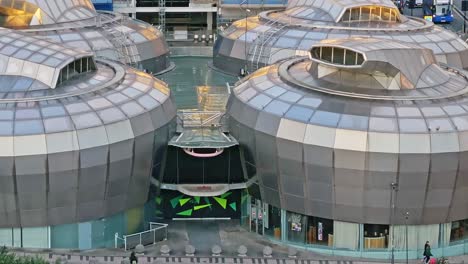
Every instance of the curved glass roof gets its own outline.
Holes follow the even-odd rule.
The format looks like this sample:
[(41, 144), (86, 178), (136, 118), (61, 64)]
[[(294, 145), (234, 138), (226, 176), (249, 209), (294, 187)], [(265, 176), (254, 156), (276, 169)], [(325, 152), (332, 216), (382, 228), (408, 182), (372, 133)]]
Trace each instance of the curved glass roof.
[[(386, 40), (369, 38), (347, 38), (345, 39), (332, 39), (324, 40), (313, 46), (310, 52), (310, 58), (315, 62), (319, 64), (315, 69), (317, 77), (322, 78), (325, 76), (332, 82), (346, 82), (346, 78), (351, 82), (361, 78), (371, 76), (375, 79), (376, 83), (372, 82), (369, 88), (380, 88), (393, 90), (408, 89), (412, 89), (431, 86), (447, 81), (447, 76), (439, 68), (436, 63), (436, 60), (431, 50), (414, 44), (390, 40)], [(412, 62), (411, 64), (401, 64), (401, 56), (407, 56)], [(422, 80), (428, 79), (434, 80), (428, 84)], [(434, 76), (437, 71), (436, 78), (431, 79), (430, 76)]]
[[(330, 69), (321, 76), (314, 75), (317, 63), (305, 58), (295, 58), (260, 69), (244, 79), (233, 90), (236, 99), (258, 111), (268, 113), (278, 117), (309, 125), (357, 131), (395, 133), (422, 134), (468, 131), (468, 79), (465, 73), (452, 68), (442, 67), (427, 61), (425, 70), (418, 76), (417, 89), (375, 89), (376, 85), (384, 86), (385, 80), (378, 75), (378, 71), (367, 69), (367, 75), (361, 75), (352, 82), (352, 78), (345, 78), (341, 81), (344, 74)], [(422, 52), (416, 53), (411, 49), (394, 48), (394, 55), (399, 56), (402, 62), (396, 67), (401, 73), (403, 64), (407, 64), (409, 68), (415, 67), (428, 56)], [(391, 61), (385, 49), (381, 49), (380, 62)], [(233, 117), (240, 122), (247, 117), (232, 112)], [(358, 44), (358, 40), (351, 40), (350, 46)], [(367, 46), (362, 42), (361, 51)], [(380, 148), (387, 143), (382, 142)], [(343, 41), (343, 47), (347, 44)]]
[(371, 1), (365, 0), (290, 0), (288, 3), (287, 9), (291, 9), (297, 7), (306, 7), (307, 13), (299, 14), (299, 12), (291, 13), (295, 16), (297, 15), (302, 18), (314, 20), (320, 16), (322, 19), (326, 17), (331, 21), (337, 22), (342, 20), (363, 21), (400, 21), (400, 14), (398, 10), (391, 0), (375, 0)]
[(48, 88), (56, 88), (60, 73), (67, 65), (82, 58), (89, 58), (94, 64), (93, 53), (73, 49), (61, 46), (46, 40), (39, 40), (35, 38), (25, 36), (8, 29), (0, 29), (0, 75), (9, 76), (7, 75), (27, 77), (43, 83)]
[[(355, 37), (366, 37), (415, 43), (433, 51), (436, 57), (437, 61), (461, 68), (468, 69), (468, 44), (459, 38), (456, 34), (423, 19), (401, 15), (391, 1), (381, 0), (361, 0), (357, 1), (337, 0), (328, 1), (322, 0), (293, 0), (285, 11), (265, 11), (256, 16), (234, 22), (229, 28), (220, 32), (215, 47), (214, 66), (226, 71), (237, 74), (240, 68), (245, 67), (247, 61), (248, 71), (252, 71), (263, 65), (269, 65), (281, 60), (294, 56), (306, 56), (311, 46), (325, 39), (335, 39)], [(226, 63), (226, 57), (233, 59), (236, 63)], [(242, 48), (247, 41), (247, 49)]]
[(96, 12), (92, 3), (88, 0), (50, 0), (46, 1), (42, 0), (0, 0), (0, 26), (5, 27), (9, 27), (22, 28), (31, 26), (53, 24), (93, 18), (96, 16)]

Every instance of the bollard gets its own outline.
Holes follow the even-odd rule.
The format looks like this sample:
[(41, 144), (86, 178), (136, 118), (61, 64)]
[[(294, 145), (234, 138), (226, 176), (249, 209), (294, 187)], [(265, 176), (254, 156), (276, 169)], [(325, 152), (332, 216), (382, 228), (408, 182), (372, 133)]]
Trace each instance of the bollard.
[(263, 249), (263, 256), (266, 258), (271, 258), (272, 256), (272, 248), (268, 246), (265, 246)]
[(238, 249), (238, 256), (241, 257), (247, 257), (247, 249), (244, 245), (240, 245)]
[(185, 248), (185, 255), (191, 257), (193, 257), (195, 253), (195, 247), (191, 245), (186, 245)]
[(167, 245), (162, 245), (160, 249), (160, 252), (162, 256), (169, 256), (171, 250), (169, 246)]
[(221, 256), (222, 250), (220, 246), (218, 245), (213, 245), (211, 249), (212, 255), (212, 256), (217, 257)]
[(297, 257), (297, 253), (298, 253), (296, 249), (294, 248), (289, 248), (288, 251), (288, 257), (291, 258), (295, 258)]
[(137, 254), (144, 255), (145, 248), (144, 247), (142, 244), (138, 244), (135, 248), (135, 253)]

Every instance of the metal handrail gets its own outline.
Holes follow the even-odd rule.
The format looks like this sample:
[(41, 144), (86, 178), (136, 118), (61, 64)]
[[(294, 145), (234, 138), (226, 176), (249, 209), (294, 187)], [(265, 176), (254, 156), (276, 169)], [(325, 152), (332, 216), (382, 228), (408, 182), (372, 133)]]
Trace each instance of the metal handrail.
[[(412, 17), (407, 19), (409, 19), (424, 23), (424, 25), (419, 27), (397, 28), (387, 28), (355, 27), (350, 27), (330, 25), (305, 24), (297, 23), (297, 24), (279, 20), (276, 22), (284, 24), (289, 28), (296, 28), (319, 29), (335, 29), (342, 30), (365, 31), (373, 31), (396, 32), (407, 32), (417, 30), (424, 30), (433, 27), (435, 25), (431, 22), (420, 18)], [(267, 15), (276, 12), (282, 12), (275, 10), (271, 10), (269, 11), (265, 11), (258, 14), (259, 18), (266, 21), (275, 21)]]
[(149, 230), (127, 235), (124, 235), (120, 238), (118, 233), (115, 233), (114, 240), (115, 248), (118, 248), (118, 240), (123, 241), (124, 245), (124, 249), (127, 250), (130, 248), (128, 244), (128, 238), (132, 237), (139, 236), (139, 244), (143, 244), (142, 235), (147, 234), (153, 232), (153, 244), (154, 244), (159, 241), (156, 241), (156, 231), (158, 230), (165, 229), (164, 239), (162, 240), (167, 240), (168, 230), (167, 231), (168, 224), (162, 223), (153, 222), (149, 222), (150, 228)]

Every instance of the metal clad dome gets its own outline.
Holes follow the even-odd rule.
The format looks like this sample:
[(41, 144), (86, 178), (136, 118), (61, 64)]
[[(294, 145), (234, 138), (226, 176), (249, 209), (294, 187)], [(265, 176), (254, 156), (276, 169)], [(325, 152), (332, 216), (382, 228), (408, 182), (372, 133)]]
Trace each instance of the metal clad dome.
[[(0, 73), (1, 86), (0, 91), (0, 176), (1, 184), (0, 227), (18, 227), (55, 225), (94, 220), (145, 204), (147, 198), (153, 164), (160, 163), (169, 137), (169, 131), (176, 112), (167, 85), (148, 74), (135, 70), (114, 62), (96, 59), (88, 52), (72, 49), (7, 30), (0, 30), (1, 50), (0, 65), (8, 65), (7, 70)], [(59, 73), (48, 65), (58, 65)], [(14, 51), (11, 55), (5, 55), (5, 50)], [(15, 73), (8, 71), (16, 69)]]
[(331, 1), (315, 0), (307, 1), (300, 0), (296, 1), (290, 1), (287, 9), (283, 11), (265, 11), (256, 16), (236, 21), (228, 28), (221, 30), (214, 47), (213, 65), (220, 70), (233, 74), (239, 74), (241, 69), (247, 68), (247, 71), (252, 72), (263, 66), (272, 64), (283, 59), (296, 56), (305, 56), (312, 45), (324, 39), (334, 39), (354, 37), (367, 37), (415, 43), (433, 51), (438, 61), (459, 68), (468, 68), (468, 45), (455, 34), (451, 32), (422, 19), (401, 15), (398, 10), (391, 2), (386, 0), (370, 1), (335, 0)]
[(93, 52), (99, 57), (119, 61), (149, 72), (158, 73), (163, 72), (171, 68), (169, 60), (169, 50), (163, 34), (151, 25), (120, 14), (111, 12), (97, 13), (90, 0), (52, 0), (42, 1), (30, 0), (26, 1), (18, 0), (1, 0), (0, 5), (0, 16), (4, 16), (0, 23), (2, 27), (17, 29), (35, 37), (44, 38), (73, 47)]
[(51, 0), (47, 1), (39, 0), (2, 0), (0, 3), (0, 16), (4, 17), (4, 23), (9, 26), (22, 27), (53, 24), (85, 19), (94, 18), (97, 14), (91, 1), (87, 0)]
[[(304, 57), (287, 60), (258, 70), (237, 84), (228, 103), (228, 110), (231, 132), (246, 150), (246, 161), (255, 168), (262, 201), (288, 211), (341, 221), (377, 224), (390, 224), (390, 183), (399, 182), (393, 224), (405, 224), (404, 214), (409, 211), (412, 216), (410, 224), (436, 224), (468, 218), (467, 201), (464, 194), (467, 188), (461, 179), (466, 179), (466, 172), (462, 165), (468, 162), (463, 154), (467, 150), (468, 120), (468, 80), (465, 72), (436, 64), (431, 50), (402, 42), (386, 41), (384, 45), (375, 45), (381, 40), (342, 39), (319, 42), (315, 47), (331, 47), (359, 51), (366, 55), (361, 67), (345, 67), (346, 54), (358, 57), (357, 53), (333, 52), (344, 56), (327, 62), (326, 50), (322, 50), (323, 61), (311, 54), (312, 60)], [(389, 72), (382, 72), (378, 64), (391, 64), (395, 55), (402, 61)], [(407, 87), (400, 73), (407, 76), (415, 87)], [(399, 89), (388, 89), (393, 80)], [(373, 67), (364, 67), (366, 60), (373, 62)]]

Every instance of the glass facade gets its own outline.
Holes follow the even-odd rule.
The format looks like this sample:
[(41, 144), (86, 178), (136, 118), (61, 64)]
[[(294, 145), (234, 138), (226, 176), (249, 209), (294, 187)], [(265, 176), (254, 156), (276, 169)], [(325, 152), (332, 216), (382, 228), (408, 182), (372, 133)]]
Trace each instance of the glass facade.
[(5, 246), (31, 248), (63, 248), (78, 249), (113, 248), (115, 245), (115, 234), (124, 235), (144, 231), (145, 213), (144, 207), (131, 209), (126, 211), (112, 216), (91, 221), (53, 226), (39, 227), (11, 228), (4, 228), (0, 229), (0, 245)]
[(281, 209), (263, 202), (250, 195), (245, 190), (245, 203), (241, 203), (241, 224), (244, 228), (274, 241), (278, 241), (325, 254), (354, 256), (355, 257), (391, 259), (392, 241), (394, 246), (395, 258), (400, 259), (405, 259), (407, 250), (409, 259), (419, 259), (422, 254), (425, 241), (430, 241), (432, 246), (432, 252), (436, 258), (466, 254), (468, 253), (468, 220), (464, 220), (432, 225), (397, 225), (363, 224), (337, 221), (329, 219), (305, 215)]

